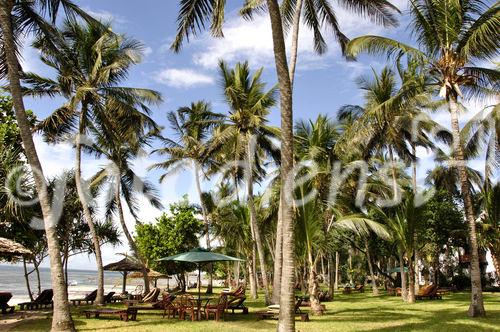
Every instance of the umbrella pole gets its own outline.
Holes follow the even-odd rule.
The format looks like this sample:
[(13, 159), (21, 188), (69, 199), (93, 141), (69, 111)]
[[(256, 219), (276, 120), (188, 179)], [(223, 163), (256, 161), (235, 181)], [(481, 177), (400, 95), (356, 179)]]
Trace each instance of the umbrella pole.
[(200, 320), (201, 314), (201, 264), (198, 264), (198, 310), (197, 314), (198, 316), (198, 320)]
[(198, 265), (198, 300), (202, 299), (201, 298), (201, 267), (199, 263)]
[(126, 290), (126, 285), (127, 271), (123, 271), (123, 277), (122, 290), (122, 294), (125, 294)]

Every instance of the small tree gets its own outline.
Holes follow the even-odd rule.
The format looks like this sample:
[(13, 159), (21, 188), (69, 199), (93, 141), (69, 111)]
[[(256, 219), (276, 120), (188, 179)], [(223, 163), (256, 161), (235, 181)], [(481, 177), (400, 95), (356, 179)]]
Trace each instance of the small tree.
[(170, 205), (170, 214), (164, 213), (156, 219), (156, 223), (150, 224), (143, 224), (137, 225), (136, 230), (137, 234), (135, 239), (140, 253), (147, 263), (148, 267), (160, 272), (167, 274), (177, 274), (177, 279), (182, 290), (185, 290), (185, 284), (184, 273), (193, 269), (193, 265), (187, 263), (165, 262), (159, 262), (158, 259), (190, 250), (198, 246), (198, 235), (202, 232), (203, 224), (196, 216), (199, 212), (196, 207), (188, 203), (187, 195), (181, 201)]

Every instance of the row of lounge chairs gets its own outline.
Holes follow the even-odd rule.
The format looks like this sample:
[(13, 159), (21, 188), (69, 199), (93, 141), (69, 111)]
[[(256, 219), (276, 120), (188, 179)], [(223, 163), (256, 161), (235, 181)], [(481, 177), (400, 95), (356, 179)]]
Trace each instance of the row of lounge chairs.
[[(74, 306), (78, 306), (82, 304), (88, 305), (94, 303), (97, 297), (97, 289), (88, 294), (83, 298), (77, 299), (72, 299), (70, 300)], [(103, 299), (105, 304), (109, 303), (113, 303), (117, 302), (122, 301), (122, 298), (120, 297), (115, 296), (116, 292), (110, 292), (105, 295), (104, 294), (104, 299)]]
[(224, 318), (226, 312), (233, 312), (241, 310), (242, 314), (248, 314), (248, 309), (244, 304), (246, 299), (244, 287), (240, 287), (232, 292), (222, 292), (218, 298), (209, 300), (205, 305), (201, 305), (196, 297), (190, 294), (186, 294), (162, 293), (162, 301), (158, 301), (160, 290), (156, 288), (146, 295), (140, 300), (127, 300), (123, 302), (127, 307), (127, 311), (131, 316), (130, 320), (135, 320), (138, 313), (142, 311), (163, 311), (163, 317), (173, 318), (177, 317), (182, 320), (188, 318), (192, 320), (203, 317), (207, 319), (213, 318), (217, 321)]
[[(426, 285), (421, 287), (415, 297), (416, 300), (420, 300), (427, 299), (431, 300), (436, 299), (442, 299), (442, 296), (447, 293), (448, 289), (441, 289), (436, 285)], [(388, 293), (389, 295), (400, 296), (402, 295), (402, 289), (399, 287), (395, 288), (388, 288)]]

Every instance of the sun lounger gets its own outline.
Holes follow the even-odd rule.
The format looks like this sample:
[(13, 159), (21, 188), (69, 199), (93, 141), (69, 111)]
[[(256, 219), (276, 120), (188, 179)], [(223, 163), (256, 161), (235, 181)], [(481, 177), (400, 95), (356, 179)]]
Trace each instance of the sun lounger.
[(232, 297), (228, 300), (226, 310), (231, 310), (234, 315), (235, 310), (242, 310), (243, 315), (244, 314), (248, 314), (249, 313), (248, 308), (244, 304), (246, 297), (247, 296), (241, 295), (240, 296)]
[(19, 303), (20, 309), (23, 310), (29, 310), (38, 309), (44, 307), (53, 306), (52, 297), (53, 297), (53, 293), (52, 289), (47, 289), (42, 291), (38, 297), (33, 301), (29, 302)]
[(0, 309), (2, 310), (2, 314), (13, 313), (15, 308), (14, 306), (10, 306), (9, 307), (8, 302), (12, 297), (12, 293), (6, 292), (0, 292)]
[(86, 304), (93, 304), (96, 299), (97, 295), (97, 290), (95, 290), (85, 296), (84, 298), (78, 299), (72, 299), (71, 301), (74, 306), (78, 306), (79, 305), (83, 302)]
[[(279, 305), (271, 305), (273, 306), (269, 306), (267, 311), (261, 311), (256, 313), (256, 314), (259, 319), (263, 319), (270, 318), (275, 319), (279, 317), (280, 309)], [(300, 307), (302, 303), (302, 299), (298, 298), (294, 309), (295, 315), (296, 317), (300, 317), (302, 321), (306, 322), (309, 321), (309, 317), (308, 313), (305, 313), (300, 310)]]
[(241, 286), (240, 285), (237, 289), (232, 292), (228, 292), (228, 291), (222, 293), (227, 294), (228, 298), (226, 310), (230, 310), (234, 314), (235, 310), (242, 310), (243, 315), (244, 314), (248, 314), (248, 308), (244, 305), (245, 299), (246, 301), (245, 291), (245, 287)]
[(114, 298), (115, 292), (110, 292), (104, 296), (104, 301), (105, 305), (107, 303), (114, 303), (118, 301), (116, 300), (118, 299)]
[(356, 285), (354, 289), (354, 291), (356, 291), (360, 293), (364, 293), (364, 285), (360, 284), (358, 285)]
[(160, 292), (161, 292), (159, 288), (154, 288), (140, 300), (128, 300), (124, 301), (124, 304), (128, 306), (133, 306), (137, 304), (146, 303), (157, 303)]
[(130, 320), (136, 320), (136, 311), (130, 311), (126, 309), (101, 308), (99, 309), (92, 309), (86, 310), (84, 311), (86, 318), (91, 318), (91, 316), (98, 318), (105, 315), (110, 316), (117, 316), (122, 320), (127, 322)]
[(438, 286), (434, 285), (428, 285), (430, 286), (425, 286), (420, 289), (418, 294), (414, 297), (418, 300), (429, 299), (429, 300), (436, 299), (442, 299), (442, 295), (438, 293)]

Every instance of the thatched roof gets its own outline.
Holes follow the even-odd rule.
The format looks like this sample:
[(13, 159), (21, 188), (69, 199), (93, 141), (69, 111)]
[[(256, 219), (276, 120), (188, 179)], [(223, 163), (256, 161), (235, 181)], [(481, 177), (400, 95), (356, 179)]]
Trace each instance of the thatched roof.
[[(166, 279), (166, 278), (170, 279), (171, 277), (165, 274), (152, 270), (151, 269), (148, 273), (148, 277), (154, 279), (158, 279), (162, 278)], [(131, 274), (130, 273), (129, 278), (133, 279), (134, 278), (142, 278), (143, 276), (141, 272), (135, 272)]]
[(31, 251), (26, 248), (22, 245), (12, 240), (6, 238), (0, 237), (0, 256), (14, 256), (31, 255), (32, 253)]
[(125, 257), (125, 258), (117, 262), (109, 264), (105, 266), (104, 265), (104, 270), (111, 271), (140, 271), (142, 270), (142, 266), (136, 261), (128, 257)]

